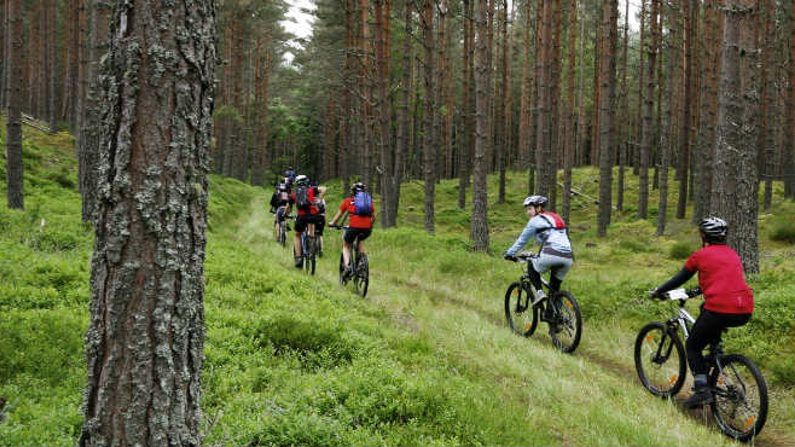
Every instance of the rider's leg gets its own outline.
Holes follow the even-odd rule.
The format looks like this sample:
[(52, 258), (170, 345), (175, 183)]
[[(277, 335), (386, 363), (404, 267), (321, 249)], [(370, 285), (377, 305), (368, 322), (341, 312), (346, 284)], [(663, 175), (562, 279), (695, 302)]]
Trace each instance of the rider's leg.
[(302, 232), (306, 230), (306, 224), (302, 215), (296, 218), (295, 226), (294, 241), (294, 252), (295, 268), (303, 268), (303, 260), (302, 256), (303, 254), (301, 240), (301, 236)]
[(707, 372), (707, 365), (704, 359), (703, 352), (707, 345), (715, 341), (720, 339), (721, 332), (724, 326), (720, 323), (720, 319), (716, 318), (716, 314), (702, 308), (701, 313), (694, 324), (692, 331), (686, 342), (686, 348), (688, 361), (694, 377), (694, 385), (695, 393), (683, 403), (686, 408), (695, 408), (711, 402), (714, 398), (708, 387)]
[(346, 270), (349, 268), (351, 256), (352, 248), (352, 244), (346, 241), (343, 241), (343, 247), (342, 251), (343, 255), (343, 260), (344, 266)]

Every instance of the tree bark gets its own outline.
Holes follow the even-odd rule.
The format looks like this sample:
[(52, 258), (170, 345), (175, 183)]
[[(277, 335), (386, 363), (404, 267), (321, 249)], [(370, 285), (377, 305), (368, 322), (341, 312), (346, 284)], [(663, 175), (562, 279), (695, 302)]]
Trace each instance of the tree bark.
[(489, 59), (487, 30), (488, 0), (475, 0), (477, 4), (477, 10), (475, 15), (476, 31), (475, 45), (476, 49), (475, 58), (476, 73), (475, 77), (476, 99), (476, 135), (474, 157), (473, 200), (473, 209), (471, 221), (471, 234), (474, 250), (483, 252), (488, 250), (489, 244), (489, 236), (487, 216), (488, 203), (487, 192), (487, 180), (488, 118), (488, 84), (489, 78), (488, 74), (491, 64)]
[(684, 21), (684, 91), (681, 130), (679, 137), (679, 145), (681, 149), (678, 174), (680, 176), (676, 217), (684, 220), (686, 213), (686, 208), (688, 197), (688, 184), (689, 180), (691, 131), (693, 86), (694, 82), (693, 69), (694, 20), (696, 16), (691, 12), (695, 9), (694, 0), (681, 0), (682, 6), (681, 10)]
[(665, 79), (665, 108), (662, 114), (662, 120), (660, 144), (659, 193), (659, 199), (656, 235), (661, 236), (665, 231), (668, 207), (669, 167), (672, 150), (673, 131), (672, 112), (674, 105), (674, 84), (678, 78), (675, 66), (679, 55), (677, 50), (679, 29), (677, 27), (678, 19), (676, 11), (679, 7), (672, 4), (668, 8), (667, 20), (669, 29), (665, 48), (667, 52), (666, 62), (667, 66), (667, 75)]
[(628, 100), (629, 94), (629, 90), (627, 81), (628, 63), (628, 58), (629, 8), (629, 0), (625, 4), (622, 53), (621, 64), (621, 98), (620, 117), (618, 121), (619, 130), (616, 134), (619, 154), (618, 157), (618, 173), (616, 197), (616, 209), (619, 213), (623, 211), (625, 183), (625, 170), (627, 158), (627, 150), (629, 143), (629, 104)]
[(639, 185), (638, 218), (646, 219), (648, 215), (649, 180), (648, 174), (651, 157), (651, 148), (653, 136), (652, 115), (656, 77), (656, 58), (659, 46), (659, 26), (658, 21), (660, 0), (651, 0), (651, 14), (649, 24), (651, 41), (647, 49), (648, 56), (645, 94), (643, 100), (643, 117), (639, 166)]
[(600, 111), (600, 145), (599, 162), (600, 170), (598, 227), (597, 235), (601, 237), (606, 236), (611, 217), (612, 207), (612, 179), (614, 128), (613, 124), (614, 112), (615, 81), (617, 32), (616, 28), (617, 14), (617, 0), (606, 0), (603, 4), (602, 35), (603, 41), (600, 68), (601, 92), (599, 105)]
[(567, 48), (568, 52), (568, 78), (566, 109), (567, 113), (566, 126), (566, 135), (564, 145), (564, 182), (562, 206), (562, 214), (565, 221), (568, 222), (570, 218), (572, 181), (572, 170), (574, 161), (576, 125), (576, 110), (574, 100), (575, 100), (576, 54), (575, 50), (577, 31), (577, 17), (578, 11), (577, 0), (570, 0), (569, 7), (568, 44)]
[(394, 165), (394, 158), (395, 152), (391, 139), (391, 105), (389, 99), (389, 84), (390, 69), (389, 64), (390, 48), (389, 44), (390, 22), (391, 0), (375, 0), (375, 22), (377, 82), (378, 100), (376, 108), (379, 112), (378, 119), (379, 129), (378, 139), (381, 164), (383, 172), (381, 176), (382, 207), (384, 216), (381, 221), (384, 228), (388, 228), (396, 225), (396, 214), (397, 208), (393, 204), (396, 197), (395, 190), (400, 186)]
[(759, 273), (758, 244), (757, 235), (758, 195), (756, 139), (756, 115), (758, 111), (757, 59), (756, 24), (755, 17), (757, 13), (755, 0), (728, 0), (724, 6), (725, 26), (723, 34), (720, 97), (714, 177), (712, 188), (713, 201), (711, 212), (727, 220), (731, 229), (727, 242), (740, 254), (746, 274)]
[(94, 256), (92, 260), (90, 324), (86, 337), (88, 383), (84, 398), (85, 421), (80, 440), (80, 446), (178, 445), (191, 446), (200, 444), (200, 376), (203, 354), (204, 325), (203, 308), (203, 267), (206, 241), (209, 156), (215, 76), (215, 8), (212, 0), (184, 0), (167, 3), (150, 0), (116, 1), (113, 11), (110, 47), (102, 78), (104, 103), (97, 183), (99, 193)]
[(460, 132), (462, 136), (459, 151), (459, 178), (458, 207), (463, 210), (466, 206), (466, 195), (469, 188), (474, 144), (474, 125), (473, 121), (474, 113), (472, 105), (474, 101), (473, 93), (474, 83), (474, 60), (473, 53), (474, 49), (473, 22), (473, 0), (463, 0), (464, 15), (463, 19), (463, 56), (462, 104), (461, 109), (463, 127)]
[(433, 0), (424, 0), (421, 17), (423, 32), (423, 42), (425, 51), (424, 80), (425, 91), (423, 125), (423, 176), (425, 185), (424, 208), (425, 215), (424, 224), (425, 229), (429, 234), (434, 234), (434, 205), (435, 191), (437, 150), (434, 144), (433, 133), (435, 109), (434, 100), (434, 50), (435, 42), (433, 28)]
[(9, 68), (6, 95), (8, 103), (8, 111), (6, 141), (6, 164), (7, 198), (8, 209), (24, 209), (24, 168), (22, 156), (22, 142), (21, 109), (24, 100), (22, 92), (24, 56), (23, 12), (21, 0), (6, 0), (8, 4), (9, 44), (7, 58)]
[(790, 36), (789, 40), (790, 56), (789, 70), (788, 74), (789, 80), (789, 90), (788, 92), (789, 100), (787, 104), (788, 140), (788, 152), (785, 157), (785, 171), (784, 192), (786, 197), (791, 198), (795, 198), (795, 0), (790, 7)]

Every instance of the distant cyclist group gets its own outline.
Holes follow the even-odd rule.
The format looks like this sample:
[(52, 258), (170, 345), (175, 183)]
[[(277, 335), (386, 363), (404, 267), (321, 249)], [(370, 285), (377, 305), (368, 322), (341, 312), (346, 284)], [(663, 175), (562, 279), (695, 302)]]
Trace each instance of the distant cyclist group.
[[(716, 398), (726, 400), (730, 393), (736, 406), (748, 405), (748, 396), (743, 392), (740, 396), (725, 391), (728, 381), (744, 389), (751, 385), (716, 368), (714, 352), (720, 352), (721, 335), (727, 328), (741, 326), (749, 321), (754, 309), (753, 293), (745, 280), (741, 260), (735, 251), (727, 245), (728, 225), (722, 218), (708, 217), (698, 224), (702, 247), (690, 256), (679, 273), (649, 293), (652, 298), (679, 300), (683, 310), (684, 299), (703, 294), (704, 300), (699, 317), (688, 323), (683, 315), (670, 320), (662, 340), (653, 340), (653, 353), (638, 352), (638, 346), (647, 346), (652, 337), (648, 335), (636, 345), (636, 363), (641, 364), (645, 359), (639, 357), (650, 356), (653, 368), (662, 369), (671, 356), (673, 343), (679, 342), (675, 333), (676, 323), (685, 327), (687, 360), (694, 377), (694, 394), (683, 403), (686, 408), (696, 408), (710, 403), (718, 417), (727, 410), (716, 407)], [(582, 327), (579, 305), (572, 294), (561, 289), (563, 280), (573, 265), (575, 259), (566, 223), (562, 217), (547, 208), (548, 199), (541, 195), (531, 195), (522, 202), (529, 221), (517, 239), (504, 253), (505, 260), (527, 263), (527, 270), (520, 280), (510, 285), (505, 297), (505, 312), (510, 328), (524, 336), (532, 335), (539, 319), (549, 324), (551, 337), (556, 346), (564, 352), (573, 352), (579, 343)], [(305, 175), (298, 175), (291, 166), (284, 173), (284, 180), (278, 184), (271, 200), (271, 211), (276, 214), (275, 227), (289, 217), (292, 207), (296, 208), (294, 247), (295, 267), (303, 268), (301, 236), (311, 224), (322, 245), (322, 236), (325, 223), (325, 187), (315, 184)], [(370, 236), (375, 218), (375, 209), (371, 195), (362, 182), (351, 185), (350, 193), (341, 203), (328, 227), (334, 227), (348, 215), (349, 223), (345, 229), (340, 267), (340, 282), (356, 274), (356, 263), (351, 261), (353, 257), (366, 259), (363, 241)], [(759, 373), (757, 381), (762, 380), (759, 388), (764, 390), (764, 405), (756, 410), (759, 414), (745, 420), (747, 427), (724, 429), (725, 421), (719, 421), (722, 431), (737, 439), (754, 436), (762, 428), (766, 414), (766, 387)], [(684, 298), (667, 294), (698, 274), (699, 290), (690, 293)], [(540, 247), (536, 254), (519, 253), (534, 238)], [(638, 366), (642, 381), (651, 391), (656, 391), (648, 382), (648, 371)], [(684, 373), (664, 380), (683, 381)], [(541, 275), (550, 271), (549, 281), (545, 281)], [(705, 360), (704, 349), (710, 350), (710, 357)], [(672, 396), (657, 392), (665, 397)]]
[[(303, 251), (306, 247), (302, 243), (302, 236), (306, 233), (317, 239), (318, 255), (323, 256), (323, 233), (326, 226), (326, 205), (325, 196), (327, 189), (313, 181), (306, 175), (296, 175), (294, 168), (290, 167), (284, 171), (283, 179), (277, 184), (270, 202), (271, 212), (275, 214), (274, 233), (288, 220), (294, 207), (296, 213), (295, 218), (293, 246), (294, 266), (299, 269), (304, 267), (305, 257)], [(374, 203), (366, 185), (361, 182), (354, 182), (350, 188), (350, 194), (342, 200), (338, 209), (328, 226), (334, 228), (347, 217), (348, 225), (344, 227), (342, 256), (341, 257), (341, 278), (343, 282), (354, 275), (356, 266), (350, 261), (354, 258), (359, 259), (366, 254), (364, 242), (370, 235), (377, 217)], [(352, 252), (355, 245), (357, 253), (353, 256)]]

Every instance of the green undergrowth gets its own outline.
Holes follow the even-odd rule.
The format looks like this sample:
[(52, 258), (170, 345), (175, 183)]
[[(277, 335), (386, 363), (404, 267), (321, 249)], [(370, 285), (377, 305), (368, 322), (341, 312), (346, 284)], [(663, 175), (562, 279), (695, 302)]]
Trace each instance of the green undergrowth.
[[(644, 292), (676, 272), (699, 241), (689, 221), (672, 219), (664, 236), (654, 237), (655, 222), (636, 221), (631, 207), (616, 213), (607, 238), (595, 237), (596, 169), (576, 170), (575, 187), (583, 194), (574, 199), (571, 229), (578, 261), (564, 285), (578, 296), (586, 323), (582, 344), (574, 355), (562, 355), (553, 348), (543, 325), (531, 340), (513, 336), (504, 325), (503, 293), (521, 273), (520, 266), (503, 261), (500, 254), (516, 237), (527, 220), (520, 206), (526, 188), (524, 174), (510, 174), (506, 204), (496, 204), (496, 179), (489, 180), (491, 254), (472, 253), (469, 241), (469, 210), (457, 209), (458, 181), (443, 181), (437, 186), (436, 235), (423, 232), (423, 183), (404, 183), (398, 229), (376, 230), (368, 242), (372, 285), (366, 300), (337, 285), (336, 270), (341, 233), (327, 229), (325, 253), (313, 278), (293, 269), (291, 251), (273, 243), (267, 204), (270, 192), (217, 176), (211, 177), (205, 304), (206, 335), (202, 401), (204, 446), (482, 445), (725, 445), (729, 442), (699, 416), (683, 412), (678, 405), (653, 398), (637, 382), (631, 357), (635, 333), (647, 321), (665, 319), (673, 309), (643, 299)], [(80, 408), (85, 377), (82, 343), (88, 320), (91, 228), (81, 223), (70, 136), (40, 134), (26, 130), (26, 210), (18, 211), (0, 207), (0, 396), (8, 401), (0, 427), (0, 446), (74, 446), (82, 423)], [(793, 204), (782, 201), (778, 189), (772, 213), (760, 216), (762, 273), (750, 279), (757, 296), (757, 313), (749, 326), (729, 332), (726, 347), (746, 354), (762, 365), (772, 389), (771, 416), (759, 443), (787, 446), (795, 440), (794, 389), (795, 304), (793, 246), (777, 230), (792, 220)], [(340, 182), (330, 182), (329, 207), (335, 209), (342, 194)], [(628, 185), (627, 204), (634, 202), (635, 185)]]

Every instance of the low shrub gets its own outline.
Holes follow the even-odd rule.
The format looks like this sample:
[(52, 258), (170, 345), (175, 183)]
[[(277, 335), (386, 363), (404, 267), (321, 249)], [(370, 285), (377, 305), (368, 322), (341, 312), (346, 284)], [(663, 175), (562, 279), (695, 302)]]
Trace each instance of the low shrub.
[(690, 244), (686, 242), (677, 242), (669, 249), (669, 257), (672, 259), (687, 259), (694, 250)]
[(785, 243), (795, 244), (795, 222), (788, 220), (780, 220), (775, 222), (771, 231), (770, 235), (770, 239), (774, 241), (787, 242)]

